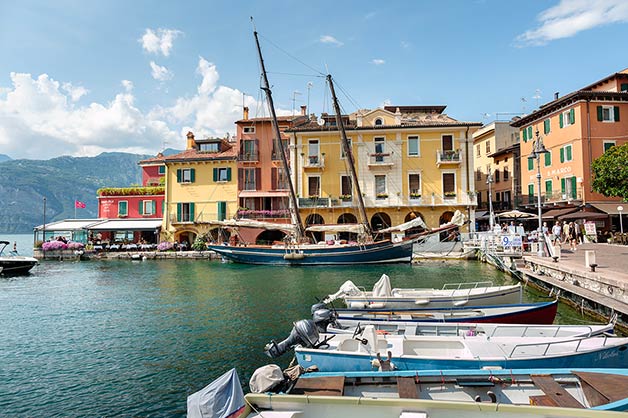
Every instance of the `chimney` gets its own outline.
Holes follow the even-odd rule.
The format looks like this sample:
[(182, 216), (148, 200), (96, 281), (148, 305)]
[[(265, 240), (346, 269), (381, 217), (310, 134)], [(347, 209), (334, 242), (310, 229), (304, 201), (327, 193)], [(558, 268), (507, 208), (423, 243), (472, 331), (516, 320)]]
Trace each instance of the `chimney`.
[(186, 149), (191, 149), (195, 148), (195, 144), (194, 135), (190, 130), (187, 134), (187, 144)]
[(557, 100), (559, 97), (559, 92), (555, 92), (554, 95), (554, 100)]
[(249, 108), (246, 106), (244, 106), (243, 109), (243, 118), (244, 120), (248, 120), (249, 118)]
[(307, 107), (306, 105), (302, 105), (301, 107), (300, 105), (301, 112), (301, 116), (306, 116), (307, 114)]

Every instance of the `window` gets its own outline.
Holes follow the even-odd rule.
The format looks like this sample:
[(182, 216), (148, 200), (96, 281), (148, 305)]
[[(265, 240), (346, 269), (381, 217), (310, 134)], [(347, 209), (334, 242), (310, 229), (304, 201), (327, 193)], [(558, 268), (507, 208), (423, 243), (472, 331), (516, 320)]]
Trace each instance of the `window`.
[(505, 181), (509, 179), (509, 171), (508, 167), (504, 167), (503, 172), (503, 180)]
[(487, 140), (485, 144), (486, 152), (488, 155), (491, 151), (490, 141)]
[(532, 140), (533, 138), (532, 126), (529, 126), (523, 129), (523, 138), (524, 142), (527, 142), (528, 140)]
[(240, 159), (244, 161), (258, 161), (258, 140), (256, 139), (254, 140), (244, 140), (241, 142)]
[(186, 168), (188, 169), (177, 169), (177, 182), (180, 183), (194, 183), (195, 179), (195, 169), (191, 168)]
[(559, 115), (559, 124), (560, 128), (562, 128), (566, 126), (573, 125), (575, 122), (575, 109), (571, 109), (569, 110), (564, 112)]
[[(341, 151), (341, 159), (345, 159), (346, 158), (345, 149), (344, 144), (343, 146), (342, 140), (340, 145)], [(351, 152), (352, 148), (352, 142), (351, 138), (347, 138), (348, 147)]]
[(385, 138), (383, 137), (375, 137), (374, 139), (375, 157), (375, 161), (378, 162), (383, 162), (384, 160), (385, 146)]
[(194, 222), (194, 203), (177, 203), (177, 222)]
[(500, 171), (499, 169), (495, 169), (494, 174), (494, 180), (496, 183), (500, 182)]
[(546, 167), (551, 166), (552, 163), (551, 158), (551, 153), (549, 150), (548, 152), (544, 154), (544, 166)]
[(534, 158), (527, 158), (528, 164), (528, 170), (530, 171), (534, 169)]
[(420, 174), (415, 173), (413, 174), (409, 174), (409, 194), (411, 198), (417, 198), (421, 196), (421, 191)]
[(479, 158), (481, 155), (481, 148), (479, 144), (476, 147), (476, 154)]
[(482, 171), (479, 167), (476, 171), (476, 179), (477, 181), (481, 181), (482, 179)]
[(560, 163), (572, 161), (572, 145), (566, 145), (560, 149)]
[(546, 198), (551, 198), (553, 191), (552, 180), (546, 180), (545, 183), (545, 190)]
[(442, 138), (442, 145), (443, 151), (452, 151), (453, 149), (453, 135), (443, 135)]
[(217, 219), (218, 221), (222, 221), (226, 219), (226, 213), (227, 205), (225, 201), (218, 201), (217, 204)]
[(603, 149), (604, 153), (610, 149), (612, 147), (616, 145), (616, 142), (614, 141), (604, 141), (603, 144)]
[(383, 124), (383, 119), (381, 118), (377, 118), (376, 120), (375, 118), (374, 125), (377, 126), (382, 126)]
[(409, 136), (408, 139), (408, 156), (418, 156), (420, 155), (419, 142), (419, 137), (417, 136)]
[(534, 196), (534, 184), (529, 184), (528, 187), (528, 195), (530, 196)]
[(261, 169), (251, 168), (244, 168), (239, 170), (239, 181), (243, 186), (243, 190), (253, 191), (257, 189), (256, 185), (257, 185), (256, 179), (258, 170)]
[(139, 202), (139, 205), (138, 210), (140, 215), (146, 215), (146, 216), (155, 214), (156, 210), (155, 209), (155, 201), (151, 200), (143, 200)]
[(308, 150), (309, 164), (314, 165), (319, 164), (319, 141), (317, 140), (309, 140), (308, 145)]
[(618, 106), (597, 106), (597, 120), (604, 122), (620, 122), (619, 108)]
[(279, 167), (273, 167), (271, 173), (271, 179), (273, 190), (287, 190), (289, 187), (288, 179), (286, 169)]
[(351, 177), (346, 175), (341, 175), (341, 188), (340, 192), (341, 196), (352, 196), (352, 186)]
[(384, 175), (375, 175), (375, 192), (377, 197), (387, 197), (386, 194), (387, 194), (386, 189), (386, 176)]
[(454, 197), (455, 195), (455, 174), (453, 173), (442, 173), (443, 192), (446, 198), (447, 197)]
[(551, 130), (551, 120), (549, 119), (545, 119), (543, 122), (544, 130), (544, 134), (549, 134)]
[(250, 133), (255, 133), (255, 127), (253, 126), (249, 126), (247, 127), (243, 127), (243, 133), (252, 134)]
[(561, 178), (561, 191), (563, 199), (576, 199), (577, 194), (576, 177), (575, 176), (571, 177)]
[(314, 197), (318, 198), (320, 195), (320, 177), (318, 176), (311, 176), (309, 177), (308, 178), (308, 193), (309, 197)]
[(203, 143), (199, 144), (199, 151), (202, 152), (206, 152), (215, 153), (220, 152), (220, 143), (214, 143)]
[(213, 181), (216, 182), (226, 182), (231, 181), (231, 168), (227, 167), (217, 167), (213, 168)]
[(628, 92), (628, 83), (622, 83), (620, 86), (620, 92)]
[[(281, 153), (281, 148), (279, 142), (276, 140), (273, 141), (272, 159), (275, 160), (282, 160)], [(289, 151), (289, 147), (288, 140), (286, 139), (281, 139), (281, 145), (283, 145), (283, 149), (286, 154), (286, 159), (289, 160), (290, 156)]]
[(126, 201), (119, 201), (118, 204), (118, 215), (119, 217), (123, 217), (128, 216), (128, 202)]
[(162, 165), (158, 167), (158, 174), (160, 175), (164, 175), (165, 173), (165, 169), (167, 168), (163, 165)]

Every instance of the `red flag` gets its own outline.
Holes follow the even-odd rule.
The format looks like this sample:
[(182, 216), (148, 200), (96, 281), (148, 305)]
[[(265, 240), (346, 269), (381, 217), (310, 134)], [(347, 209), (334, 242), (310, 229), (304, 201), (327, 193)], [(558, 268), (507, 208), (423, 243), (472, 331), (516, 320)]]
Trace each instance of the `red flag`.
[(76, 200), (75, 201), (75, 208), (86, 208), (86, 204), (80, 201)]

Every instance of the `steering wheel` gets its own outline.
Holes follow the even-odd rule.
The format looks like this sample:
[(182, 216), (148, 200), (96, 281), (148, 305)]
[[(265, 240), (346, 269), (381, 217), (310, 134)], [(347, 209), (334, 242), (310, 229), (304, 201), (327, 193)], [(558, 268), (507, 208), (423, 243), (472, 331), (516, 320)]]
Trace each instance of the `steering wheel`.
[(358, 323), (356, 327), (352, 336), (352, 339), (355, 339), (357, 335), (362, 333), (363, 329), (360, 327), (360, 323)]

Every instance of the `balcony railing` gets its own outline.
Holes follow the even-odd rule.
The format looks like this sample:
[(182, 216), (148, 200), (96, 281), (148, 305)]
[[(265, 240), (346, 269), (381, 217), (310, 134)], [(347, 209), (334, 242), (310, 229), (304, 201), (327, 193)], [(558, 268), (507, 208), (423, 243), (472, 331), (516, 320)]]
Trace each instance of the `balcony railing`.
[(307, 168), (323, 168), (325, 165), (325, 158), (323, 155), (322, 157), (317, 155), (313, 155), (309, 156), (305, 156), (304, 167)]
[(255, 162), (259, 161), (259, 152), (258, 150), (254, 150), (252, 151), (240, 152), (238, 156), (238, 160), (240, 161), (247, 162)]
[(238, 210), (237, 214), (238, 218), (243, 219), (275, 219), (290, 218), (290, 212), (288, 209), (270, 210), (248, 210)]
[[(280, 161), (282, 160), (281, 153), (279, 150), (273, 150), (271, 156), (272, 160), (275, 161)], [(286, 155), (287, 160), (289, 163), (290, 159), (290, 153), (287, 152)]]
[(370, 153), (369, 156), (369, 160), (368, 164), (372, 167), (383, 166), (391, 166), (394, 164), (390, 153)]
[(445, 150), (447, 151), (437, 150), (437, 165), (448, 164), (461, 164), (461, 154), (460, 150)]
[(564, 193), (560, 191), (554, 191), (551, 193), (544, 193), (545, 201), (550, 202), (566, 202), (576, 200), (582, 200), (582, 191), (578, 190), (579, 191), (572, 191), (568, 193)]
[(331, 202), (330, 198), (309, 197), (307, 198), (299, 198), (298, 204), (300, 208), (323, 207), (331, 207)]

